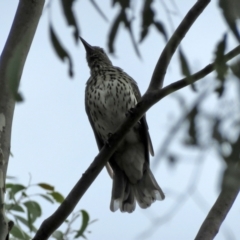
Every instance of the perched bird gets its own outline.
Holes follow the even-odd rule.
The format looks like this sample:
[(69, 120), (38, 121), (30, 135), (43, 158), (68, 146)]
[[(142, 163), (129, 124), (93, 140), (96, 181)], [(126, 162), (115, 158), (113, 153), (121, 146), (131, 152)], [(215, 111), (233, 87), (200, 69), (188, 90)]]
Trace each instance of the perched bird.
[[(89, 45), (84, 39), (80, 37), (86, 51), (86, 57), (91, 75), (86, 84), (85, 97), (85, 108), (100, 151), (108, 139), (117, 129), (121, 125), (130, 109), (135, 107), (141, 96), (136, 82), (120, 68), (113, 66), (110, 60), (102, 48)], [(113, 172), (112, 198), (111, 196), (110, 210), (114, 212), (119, 209), (123, 212), (134, 212), (136, 205), (136, 200), (141, 208), (147, 208), (156, 200), (163, 200), (165, 196), (154, 177), (149, 167), (149, 152), (154, 155), (153, 149), (145, 116), (143, 116), (140, 120), (127, 134), (124, 139), (111, 158), (108, 163)]]

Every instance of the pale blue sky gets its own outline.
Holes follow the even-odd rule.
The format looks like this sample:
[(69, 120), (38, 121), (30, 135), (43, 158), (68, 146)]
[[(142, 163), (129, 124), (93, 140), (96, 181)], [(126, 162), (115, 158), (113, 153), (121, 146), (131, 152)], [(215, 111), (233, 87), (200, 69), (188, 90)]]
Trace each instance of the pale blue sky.
[[(75, 45), (70, 30), (66, 25), (57, 1), (52, 1), (51, 19), (59, 37), (73, 57), (75, 77), (71, 81), (67, 74), (67, 64), (60, 61), (56, 56), (49, 40), (48, 25), (49, 17), (47, 8), (43, 13), (23, 72), (20, 89), (25, 99), (24, 103), (17, 104), (14, 117), (12, 137), (12, 152), (14, 157), (10, 159), (8, 175), (16, 176), (21, 183), (27, 183), (31, 172), (33, 182), (47, 182), (55, 186), (57, 190), (66, 195), (81, 176), (98, 152), (94, 137), (84, 109), (84, 96), (85, 84), (89, 76), (89, 71), (85, 58), (85, 51), (81, 44)], [(149, 209), (143, 210), (138, 207), (133, 214), (124, 214), (120, 212), (112, 213), (109, 209), (112, 182), (104, 169), (82, 199), (76, 209), (84, 209), (89, 212), (91, 219), (99, 219), (87, 229), (93, 233), (87, 235), (88, 239), (130, 240), (137, 239), (162, 240), (190, 239), (194, 238), (203, 220), (216, 198), (219, 190), (219, 173), (223, 171), (223, 167), (214, 151), (210, 151), (202, 165), (202, 173), (199, 165), (196, 171), (201, 173), (197, 187), (198, 193), (184, 201), (172, 215), (167, 215), (175, 206), (177, 194), (184, 193), (195, 175), (195, 161), (197, 155), (195, 151), (183, 151), (179, 142), (184, 131), (180, 131), (171, 148), (176, 153), (180, 152), (181, 162), (172, 169), (164, 158), (154, 171), (156, 178), (166, 195), (166, 199), (162, 202), (157, 202)], [(191, 66), (192, 70), (197, 71), (212, 61), (214, 47), (227, 29), (215, 2), (213, 0), (193, 26), (182, 42), (182, 46)], [(164, 45), (163, 38), (152, 28), (151, 33), (140, 46), (143, 61), (138, 59), (133, 49), (127, 33), (122, 27), (116, 42), (116, 57), (110, 56), (113, 64), (122, 68), (137, 81), (142, 94), (146, 91), (155, 64)], [(148, 111), (147, 117), (155, 153), (167, 135), (169, 130), (177, 121), (181, 115), (181, 110), (175, 97), (168, 96)], [(81, 36), (92, 45), (97, 45), (106, 49), (106, 37), (110, 27), (95, 11), (88, 1), (76, 1), (75, 12), (80, 23)], [(0, 1), (0, 22), (1, 26), (0, 49), (4, 46), (18, 2), (17, 0)], [(222, 240), (227, 238), (226, 232), (233, 231), (236, 240), (240, 235), (240, 203), (237, 199), (221, 230), (215, 239)], [(181, 78), (177, 57), (175, 55), (168, 70), (164, 86)], [(181, 16), (173, 17), (175, 28), (194, 2), (186, 0), (178, 6)], [(180, 91), (180, 95), (186, 97), (187, 106), (191, 106), (197, 95), (187, 88)], [(155, 218), (162, 217), (163, 221), (157, 225), (152, 235), (141, 235), (152, 226)], [(43, 217), (48, 217), (57, 207), (43, 203)], [(102, 7), (110, 21), (114, 15), (106, 0), (106, 5)], [(204, 204), (198, 205), (193, 199), (203, 199)], [(229, 50), (237, 44), (230, 38)], [(162, 18), (166, 22), (165, 13), (159, 9)], [(214, 96), (207, 107), (213, 108)], [(157, 1), (155, 5), (160, 9), (161, 5)], [(170, 36), (170, 26), (167, 30)], [(165, 216), (172, 216), (166, 220)]]

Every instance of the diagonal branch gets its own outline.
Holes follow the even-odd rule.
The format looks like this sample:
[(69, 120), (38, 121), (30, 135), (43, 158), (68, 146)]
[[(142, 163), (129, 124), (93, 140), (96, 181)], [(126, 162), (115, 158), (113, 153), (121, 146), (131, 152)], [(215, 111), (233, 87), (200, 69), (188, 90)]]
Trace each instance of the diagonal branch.
[[(116, 133), (111, 136), (108, 141), (110, 145), (105, 145), (101, 150), (92, 163), (76, 184), (64, 201), (54, 213), (42, 223), (33, 240), (43, 240), (48, 239), (53, 232), (59, 227), (72, 211), (76, 205), (93, 182), (101, 171), (109, 159), (115, 151), (125, 135), (126, 135), (130, 128), (132, 128), (151, 106), (152, 106), (157, 102), (171, 93), (184, 87), (190, 85), (189, 81), (185, 78), (181, 80), (169, 85), (161, 90), (159, 89), (154, 91), (148, 92), (143, 96), (141, 102), (138, 103), (132, 114), (129, 114), (123, 124), (119, 128)], [(202, 70), (196, 73), (192, 76), (193, 81), (197, 81), (213, 71), (214, 69), (213, 64), (210, 64)], [(225, 56), (225, 62), (240, 54), (240, 45), (226, 55)]]
[(209, 4), (210, 0), (198, 0), (195, 4), (190, 10), (184, 18), (169, 40), (162, 52), (154, 70), (150, 84), (148, 89), (147, 92), (156, 90), (162, 87), (167, 68), (172, 57), (180, 43), (192, 25), (198, 17), (206, 7)]
[[(158, 90), (144, 95), (141, 102), (140, 101), (134, 110), (133, 109), (133, 114), (129, 114), (123, 124), (119, 128), (116, 133), (112, 135), (109, 139), (109, 146), (105, 145), (101, 150), (92, 163), (68, 195), (64, 201), (54, 213), (42, 223), (33, 240), (42, 240), (46, 239), (59, 227), (72, 211), (87, 190), (96, 178), (103, 168), (108, 160), (112, 155), (115, 151), (123, 138), (129, 130), (129, 129), (135, 125), (138, 121), (145, 113), (148, 109), (161, 99), (173, 92), (182, 88), (189, 85), (189, 81), (185, 78), (181, 80), (169, 85), (161, 90)], [(202, 70), (192, 75), (192, 78), (195, 82), (208, 74), (214, 70), (213, 65), (214, 64), (210, 64)], [(227, 61), (231, 59), (240, 54), (240, 46), (239, 46), (225, 55), (225, 60)]]
[(238, 195), (240, 188), (238, 187), (240, 186), (235, 184), (234, 186), (227, 186), (223, 188), (221, 192), (213, 206), (208, 214), (201, 227), (195, 239), (196, 240), (212, 240), (216, 235), (217, 234), (222, 223), (226, 217)]

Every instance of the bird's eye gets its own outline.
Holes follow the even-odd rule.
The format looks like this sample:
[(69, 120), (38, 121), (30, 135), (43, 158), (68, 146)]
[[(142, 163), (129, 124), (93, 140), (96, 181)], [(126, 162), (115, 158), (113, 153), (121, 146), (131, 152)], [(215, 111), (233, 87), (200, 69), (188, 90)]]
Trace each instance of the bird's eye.
[(99, 52), (104, 53), (104, 50), (102, 49), (99, 50), (101, 51)]

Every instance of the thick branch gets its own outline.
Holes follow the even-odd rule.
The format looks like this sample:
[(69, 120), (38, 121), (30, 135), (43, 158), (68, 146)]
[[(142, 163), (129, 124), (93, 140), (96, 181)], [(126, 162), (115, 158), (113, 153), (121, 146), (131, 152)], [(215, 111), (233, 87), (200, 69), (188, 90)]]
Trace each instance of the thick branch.
[[(42, 223), (33, 240), (43, 240), (48, 238), (63, 222), (73, 210), (86, 191), (90, 186), (97, 176), (101, 171), (105, 165), (108, 160), (112, 155), (115, 151), (123, 138), (129, 130), (129, 129), (135, 125), (138, 121), (145, 113), (148, 109), (161, 99), (173, 92), (182, 88), (189, 85), (189, 81), (185, 78), (184, 78), (160, 90), (155, 91), (149, 94), (145, 94), (144, 97), (134, 110), (134, 113), (127, 116), (126, 119), (115, 134), (113, 134), (109, 140), (109, 145), (110, 147), (104, 146), (94, 160), (90, 166), (83, 175), (68, 195), (64, 201), (54, 213)], [(191, 78), (194, 82), (204, 77), (210, 73), (214, 70), (213, 64), (210, 64), (200, 71), (194, 74)], [(225, 55), (225, 60), (227, 61), (231, 59), (240, 54), (240, 45)]]
[(15, 105), (15, 101), (12, 95), (12, 90), (9, 86), (14, 80), (17, 86), (18, 86), (22, 73), (26, 58), (32, 42), (42, 11), (44, 4), (44, 0), (33, 1), (31, 0), (20, 0), (10, 33), (7, 40), (0, 58), (0, 240), (6, 239), (6, 234), (8, 231), (8, 226), (5, 219), (4, 212), (4, 196), (5, 188), (4, 190), (7, 169), (10, 151), (11, 132), (13, 115)]
[[(111, 136), (109, 140), (109, 146), (111, 147), (105, 146), (103, 147), (90, 166), (83, 175), (68, 195), (64, 201), (54, 213), (47, 219), (43, 222), (36, 234), (33, 240), (43, 240), (48, 239), (53, 232), (59, 227), (72, 211), (75, 207), (86, 191), (90, 186), (97, 176), (101, 171), (109, 159), (115, 151), (123, 138), (131, 127), (132, 128), (150, 107), (163, 98), (171, 93), (184, 87), (190, 85), (189, 81), (185, 78), (181, 80), (169, 85), (161, 90), (157, 90), (149, 93), (146, 93), (133, 111), (133, 113), (127, 116), (125, 121), (119, 128), (116, 133)], [(191, 78), (194, 81), (201, 79), (214, 70), (213, 64), (210, 64), (200, 71), (194, 74)], [(227, 61), (231, 59), (240, 54), (240, 46), (239, 46), (225, 55), (225, 60)]]
[(162, 87), (167, 68), (172, 57), (180, 43), (192, 25), (198, 17), (206, 7), (209, 4), (210, 0), (198, 0), (196, 3), (187, 14), (182, 21), (166, 45), (162, 52), (154, 70), (150, 84), (148, 89), (147, 92), (153, 91), (158, 89)]
[(234, 202), (238, 195), (239, 191), (239, 185), (235, 185), (235, 186), (230, 187), (225, 187), (221, 192), (215, 203), (208, 214), (201, 227), (195, 239), (196, 240), (210, 240), (214, 239), (214, 238), (218, 232), (222, 223), (226, 217)]

